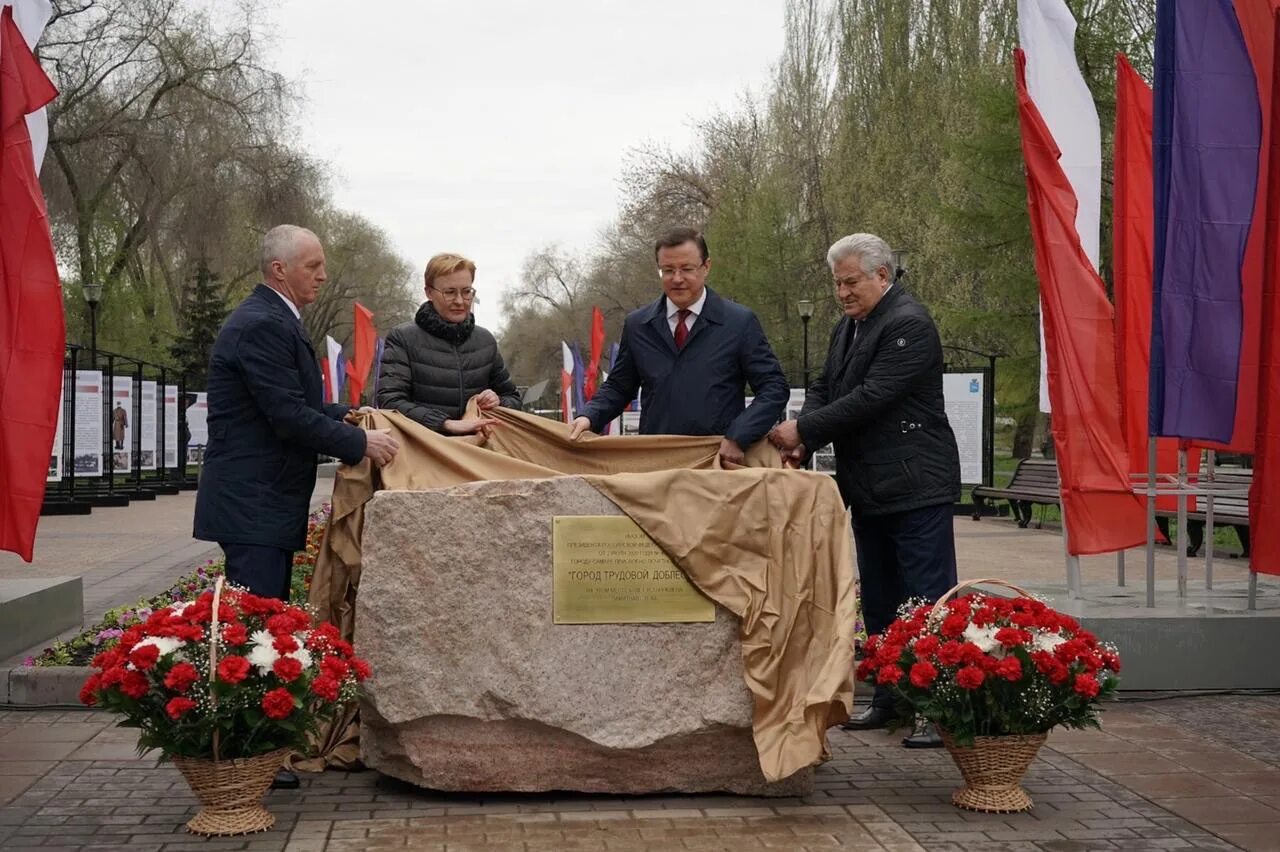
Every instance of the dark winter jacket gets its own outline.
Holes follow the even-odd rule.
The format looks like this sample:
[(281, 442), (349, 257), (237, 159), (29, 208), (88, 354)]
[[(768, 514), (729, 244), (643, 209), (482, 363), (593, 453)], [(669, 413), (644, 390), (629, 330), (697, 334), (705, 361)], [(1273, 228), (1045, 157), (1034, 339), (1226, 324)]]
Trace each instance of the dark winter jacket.
[(506, 369), (493, 335), (475, 324), (473, 314), (461, 323), (450, 323), (441, 317), (430, 302), (424, 302), (413, 321), (396, 327), (386, 336), (376, 399), (378, 408), (395, 410), (436, 431), (442, 431), (445, 420), (462, 418), (467, 400), (487, 389), (496, 391), (504, 407), (520, 409), (520, 396)]
[(278, 294), (260, 284), (227, 318), (213, 346), (208, 376), (208, 441), (195, 504), (194, 535), (197, 539), (226, 543), (263, 545), (292, 551), (304, 548), (309, 507), (317, 476), (317, 453), (332, 455), (351, 465), (359, 462), (366, 450), (364, 430), (342, 422), (350, 407), (324, 404), (322, 380), (314, 351), (300, 323)]
[(855, 322), (846, 316), (834, 327), (825, 367), (809, 389), (797, 425), (804, 445), (812, 451), (832, 442), (836, 457), (836, 478), (845, 501), (856, 515), (880, 515), (958, 501), (961, 493), (958, 452), (955, 438), (946, 416), (943, 391), (943, 354), (937, 329), (926, 309), (899, 285), (892, 287), (860, 325), (851, 346)]

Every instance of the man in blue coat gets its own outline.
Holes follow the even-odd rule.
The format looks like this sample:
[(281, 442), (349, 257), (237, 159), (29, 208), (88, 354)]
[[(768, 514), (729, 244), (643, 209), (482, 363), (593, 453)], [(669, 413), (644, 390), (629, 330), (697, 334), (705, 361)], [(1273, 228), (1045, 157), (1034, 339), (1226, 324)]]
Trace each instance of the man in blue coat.
[(195, 507), (194, 537), (219, 543), (226, 556), (226, 578), (258, 595), (288, 599), (294, 552), (304, 547), (310, 503), (316, 480), (317, 453), (332, 455), (351, 465), (366, 457), (380, 465), (390, 461), (399, 446), (387, 433), (366, 431), (342, 421), (351, 409), (343, 405), (326, 405), (316, 356), (300, 322), (300, 308), (315, 301), (326, 278), (323, 247), (311, 231), (283, 224), (265, 234), (261, 256), (262, 283), (229, 315), (214, 344), (208, 375), (208, 439)]
[[(588, 429), (598, 432), (641, 393), (640, 434), (723, 435), (719, 454), (722, 462), (742, 464), (745, 449), (765, 436), (782, 415), (789, 397), (789, 385), (755, 314), (750, 309), (723, 298), (704, 285), (711, 263), (704, 235), (692, 228), (675, 228), (655, 245), (655, 255), (665, 296), (627, 315), (614, 368), (582, 413), (571, 425), (570, 438), (576, 440)], [(743, 404), (747, 384), (756, 396), (750, 406)]]

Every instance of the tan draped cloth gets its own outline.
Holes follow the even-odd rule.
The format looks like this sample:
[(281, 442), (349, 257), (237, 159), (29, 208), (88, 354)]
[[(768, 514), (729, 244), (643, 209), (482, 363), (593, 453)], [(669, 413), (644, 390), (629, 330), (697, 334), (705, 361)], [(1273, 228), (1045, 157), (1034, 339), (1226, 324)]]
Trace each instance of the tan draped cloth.
[[(469, 482), (580, 475), (640, 526), (704, 594), (739, 617), (746, 683), (753, 697), (753, 732), (765, 778), (777, 781), (827, 758), (825, 729), (847, 719), (852, 707), (855, 606), (849, 517), (829, 475), (782, 469), (777, 451), (762, 440), (746, 452), (746, 467), (722, 469), (718, 455), (720, 437), (587, 435), (570, 443), (564, 423), (501, 408), (486, 414), (500, 421), (488, 439), (444, 437), (393, 411), (357, 415), (363, 428), (390, 430), (401, 445), (394, 462), (379, 470), (366, 461), (338, 469), (331, 518), (319, 555), (311, 590), (311, 603), (349, 638), (353, 635), (354, 603), (360, 582), (363, 507), (377, 489), (426, 490)], [(358, 726), (352, 711), (323, 737), (316, 757), (293, 762), (300, 769), (358, 764)]]

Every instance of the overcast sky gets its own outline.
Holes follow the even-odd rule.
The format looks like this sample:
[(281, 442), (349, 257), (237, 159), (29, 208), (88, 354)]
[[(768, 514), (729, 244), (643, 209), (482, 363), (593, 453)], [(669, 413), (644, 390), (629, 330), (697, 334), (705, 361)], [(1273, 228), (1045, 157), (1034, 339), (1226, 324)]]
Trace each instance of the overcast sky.
[(336, 204), (366, 217), (387, 232), (399, 252), (420, 272), (431, 254), (457, 251), (477, 261), (478, 322), (495, 329), (502, 325), (499, 292), (517, 281), (524, 256), (553, 241), (573, 251), (587, 250), (619, 210), (619, 180), (628, 151), (648, 142), (685, 150), (693, 142), (693, 123), (719, 109), (733, 108), (745, 91), (763, 92), (782, 48), (784, 0), (464, 0), (457, 2), (394, 0), (282, 0), (273, 14), (277, 69), (303, 84), (307, 101), (300, 145), (332, 166)]

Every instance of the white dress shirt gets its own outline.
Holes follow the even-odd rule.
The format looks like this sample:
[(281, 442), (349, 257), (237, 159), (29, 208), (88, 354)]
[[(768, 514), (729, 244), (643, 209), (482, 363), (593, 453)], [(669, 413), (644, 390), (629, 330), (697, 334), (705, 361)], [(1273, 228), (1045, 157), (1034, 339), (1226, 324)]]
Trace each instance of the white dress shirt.
[[(692, 331), (694, 324), (704, 305), (706, 298), (706, 289), (704, 288), (698, 299), (688, 309), (691, 315), (686, 321), (686, 327), (688, 331)], [(666, 300), (668, 325), (673, 337), (678, 323), (678, 314), (680, 309), (674, 305), (668, 296)]]

